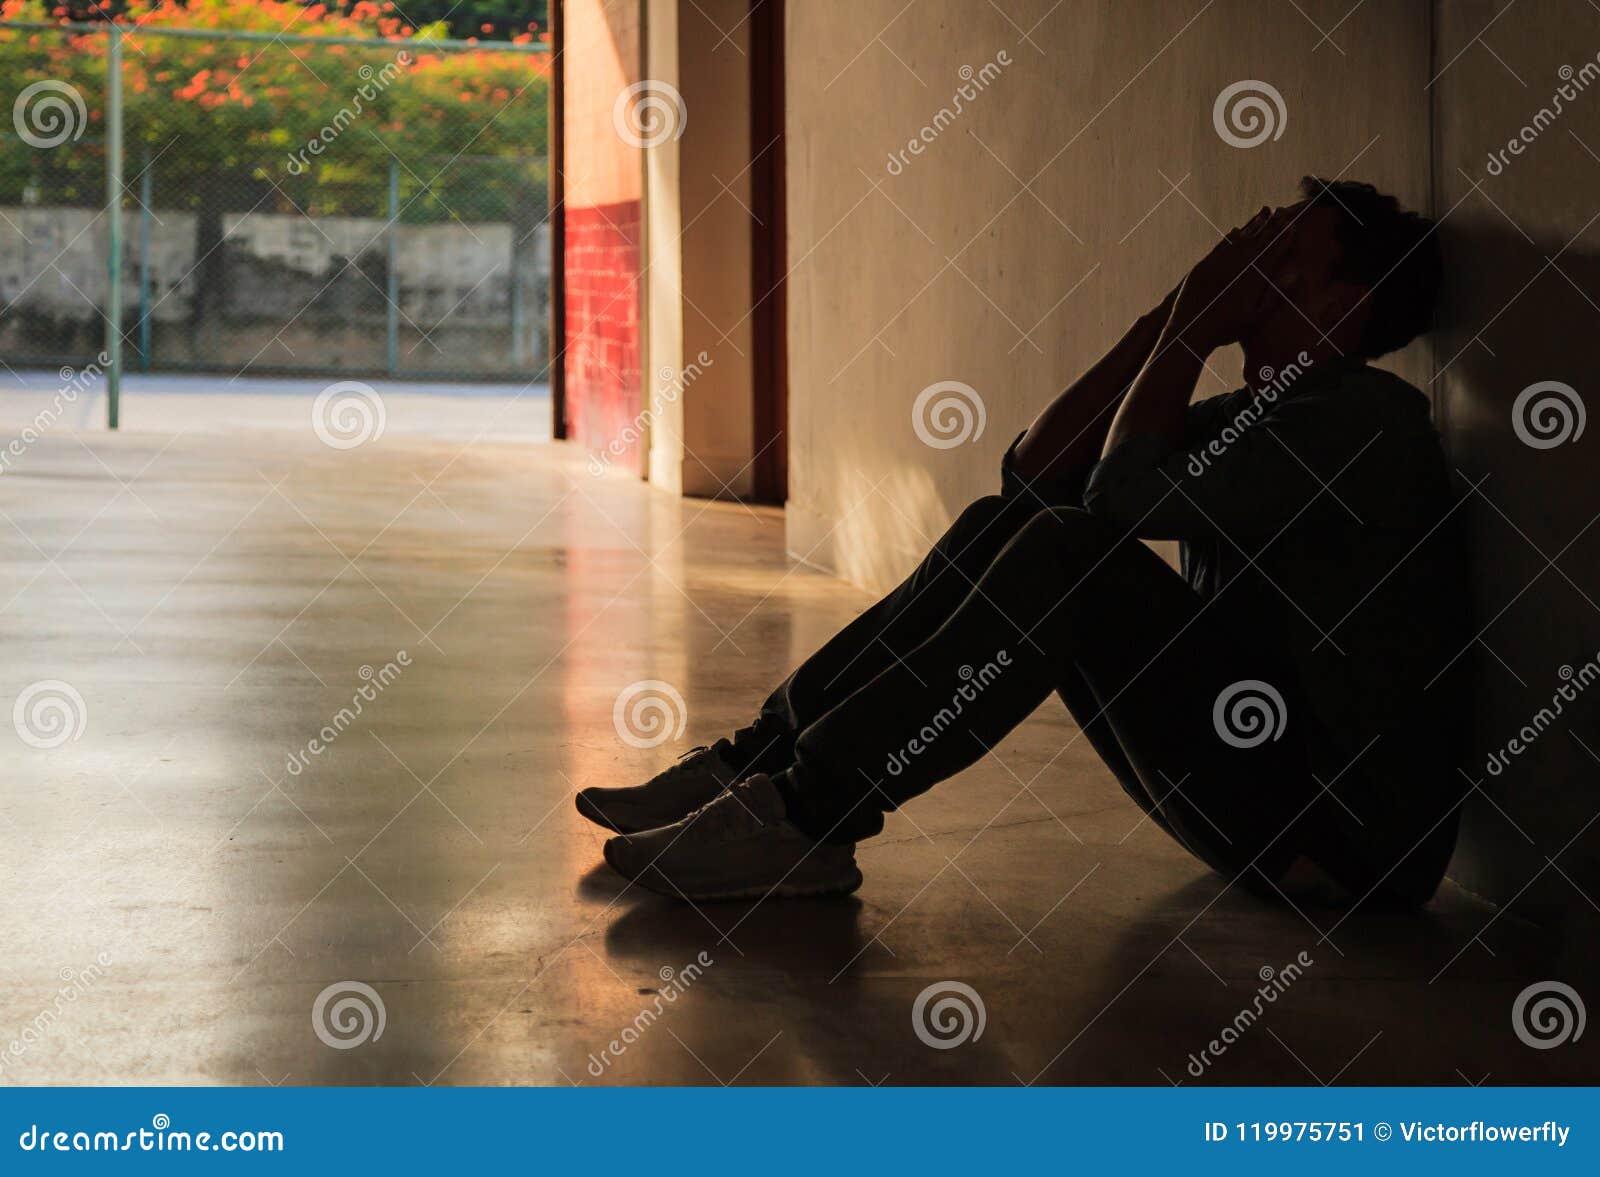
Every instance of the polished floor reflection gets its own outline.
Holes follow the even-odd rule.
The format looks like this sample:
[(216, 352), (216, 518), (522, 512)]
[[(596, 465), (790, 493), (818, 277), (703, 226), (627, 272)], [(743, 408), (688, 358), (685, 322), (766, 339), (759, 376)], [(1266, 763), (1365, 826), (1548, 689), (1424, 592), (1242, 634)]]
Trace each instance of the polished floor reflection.
[[(860, 854), (867, 885), (851, 900), (681, 907), (625, 887), (600, 864), (601, 835), (570, 808), (577, 786), (630, 783), (737, 724), (784, 669), (867, 603), (863, 593), (784, 559), (779, 512), (673, 499), (617, 477), (596, 477), (565, 447), (383, 439), (340, 451), (305, 435), (48, 434), (12, 457), (0, 479), (0, 591), (9, 776), (0, 812), (4, 876), (0, 1083), (317, 1084), (1311, 1082), (1531, 1082), (1593, 1077), (1593, 1039), (1545, 1052), (1521, 1044), (1509, 1016), (1516, 994), (1557, 964), (1542, 936), (1450, 886), (1422, 916), (1341, 912), (1308, 887), (1276, 907), (1222, 885), (1145, 823), (1051, 704), (983, 764), (916, 803)], [(1300, 953), (1308, 960), (1221, 1052), (1207, 1048)], [(613, 715), (619, 696), (650, 682), (660, 729)]]

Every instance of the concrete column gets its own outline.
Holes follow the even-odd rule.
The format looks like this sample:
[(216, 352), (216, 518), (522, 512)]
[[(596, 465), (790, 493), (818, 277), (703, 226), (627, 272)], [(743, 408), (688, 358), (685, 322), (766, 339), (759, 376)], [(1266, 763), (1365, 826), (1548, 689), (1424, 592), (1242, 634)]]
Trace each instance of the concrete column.
[[(674, 493), (708, 496), (749, 494), (753, 445), (751, 326), (749, 74), (746, 0), (647, 0), (647, 74), (655, 82), (660, 118), (681, 118), (681, 132), (646, 146), (646, 390), (652, 415), (648, 469), (651, 482)], [(675, 112), (668, 104), (682, 99)]]

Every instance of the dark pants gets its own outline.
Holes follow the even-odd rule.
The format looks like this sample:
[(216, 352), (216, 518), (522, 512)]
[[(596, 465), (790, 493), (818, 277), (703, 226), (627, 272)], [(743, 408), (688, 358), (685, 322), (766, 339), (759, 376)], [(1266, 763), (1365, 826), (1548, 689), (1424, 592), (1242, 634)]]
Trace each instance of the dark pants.
[[(1257, 710), (1255, 720), (1270, 723), (1278, 738), (1262, 738), (1245, 698), (1259, 690), (1236, 685), (1255, 679), (1283, 691), (1287, 678), (1280, 653), (1256, 640), (1260, 620), (1232, 614), (1226, 590), (1207, 604), (1155, 553), (1077, 508), (1047, 507), (1026, 496), (981, 498), (965, 510), (909, 578), (813, 654), (767, 699), (755, 724), (735, 734), (731, 756), (743, 769), (773, 773), (797, 826), (818, 840), (855, 841), (881, 831), (883, 814), (981, 759), (1054, 691), (1062, 697), (1091, 744), (1146, 813), (1198, 857), (1230, 876), (1252, 866), (1270, 878), (1282, 872), (1300, 849), (1292, 827), (1317, 793), (1293, 726)], [(1215, 714), (1219, 698), (1232, 689), (1242, 710)]]

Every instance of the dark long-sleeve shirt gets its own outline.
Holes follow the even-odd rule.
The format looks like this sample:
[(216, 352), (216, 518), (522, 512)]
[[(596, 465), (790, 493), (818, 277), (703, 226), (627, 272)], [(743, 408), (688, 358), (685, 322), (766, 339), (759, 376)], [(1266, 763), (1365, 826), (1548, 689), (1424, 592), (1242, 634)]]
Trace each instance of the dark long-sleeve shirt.
[(1457, 673), (1442, 673), (1467, 643), (1465, 566), (1459, 539), (1457, 503), (1426, 397), (1403, 379), (1361, 363), (1338, 363), (1312, 368), (1261, 395), (1244, 388), (1189, 407), (1182, 448), (1169, 454), (1157, 439), (1133, 437), (1103, 458), (1088, 476), (1084, 507), (1143, 538), (1180, 540), (1183, 575), (1201, 598), (1238, 593), (1269, 639), (1281, 644), (1293, 668), (1312, 770), (1340, 801), (1325, 811), (1376, 856), (1395, 858), (1434, 827), (1454, 835), (1450, 807), (1462, 788), (1448, 734), (1458, 719)]

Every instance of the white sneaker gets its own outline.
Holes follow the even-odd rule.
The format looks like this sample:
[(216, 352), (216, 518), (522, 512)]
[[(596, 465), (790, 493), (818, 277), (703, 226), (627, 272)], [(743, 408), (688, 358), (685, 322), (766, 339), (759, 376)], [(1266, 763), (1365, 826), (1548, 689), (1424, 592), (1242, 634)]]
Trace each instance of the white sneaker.
[(787, 820), (784, 802), (769, 777), (757, 773), (741, 781), (681, 821), (646, 833), (609, 839), (604, 846), (605, 860), (620, 874), (654, 892), (692, 901), (847, 894), (860, 887), (863, 877), (854, 860), (854, 844), (815, 843)]
[(622, 788), (591, 787), (580, 791), (574, 799), (578, 812), (591, 821), (619, 833), (629, 834), (659, 828), (678, 821), (713, 799), (734, 783), (739, 774), (715, 746), (694, 748), (675, 764), (641, 785)]

